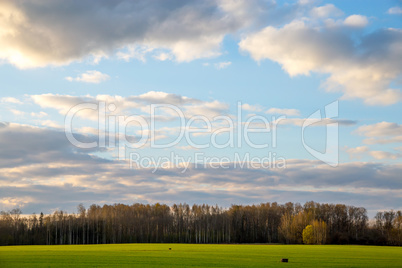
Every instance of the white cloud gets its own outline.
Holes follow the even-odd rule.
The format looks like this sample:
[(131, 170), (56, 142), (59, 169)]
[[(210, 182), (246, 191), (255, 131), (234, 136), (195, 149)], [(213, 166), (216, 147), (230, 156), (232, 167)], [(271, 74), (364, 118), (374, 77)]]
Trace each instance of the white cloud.
[(90, 83), (98, 83), (106, 81), (110, 79), (110, 76), (106, 74), (104, 74), (98, 71), (94, 70), (89, 70), (91, 71), (87, 71), (84, 73), (75, 78), (71, 77), (66, 77), (65, 79), (71, 82), (74, 81)]
[(366, 125), (359, 127), (358, 132), (366, 136), (371, 137), (376, 137), (393, 136), (398, 135), (402, 133), (402, 125), (396, 124), (398, 123), (386, 122), (385, 121), (371, 125)]
[[(180, 110), (187, 119), (196, 116), (204, 116), (213, 121), (215, 116), (225, 115), (235, 117), (229, 113), (229, 105), (216, 100), (208, 101), (204, 101), (183, 96), (161, 92), (150, 91), (144, 94), (124, 97), (120, 96), (101, 95), (93, 96), (85, 96), (79, 97), (75, 96), (47, 94), (30, 96), (34, 102), (43, 108), (50, 108), (58, 110), (60, 114), (64, 115), (74, 106), (81, 103), (93, 103), (97, 104), (101, 101), (106, 102), (106, 106), (113, 103), (116, 109), (113, 111), (107, 111), (107, 115), (130, 115), (134, 113), (149, 118), (151, 104), (166, 104), (173, 105)], [(179, 115), (175, 110), (165, 107), (156, 109), (155, 119), (158, 121), (172, 121), (178, 119)], [(323, 118), (322, 120), (313, 124), (312, 126), (320, 126), (335, 123), (345, 126), (355, 125), (356, 121), (351, 120)], [(280, 125), (289, 125), (302, 126), (308, 120), (316, 121), (315, 119), (297, 118), (288, 118), (284, 119), (279, 119), (273, 123)], [(88, 109), (84, 109), (75, 115), (81, 118), (96, 121), (98, 120), (98, 112)], [(285, 109), (271, 108), (268, 113), (292, 116), (300, 114), (297, 109)], [(249, 111), (256, 112), (263, 111), (264, 107), (257, 105), (251, 105), (246, 103), (242, 105), (242, 109)]]
[(370, 150), (368, 146), (359, 146), (361, 147), (349, 148), (346, 151), (351, 159), (360, 159), (365, 156), (370, 156), (375, 159), (379, 160), (390, 159), (394, 160), (399, 158), (402, 157), (402, 154), (398, 153), (392, 153), (384, 151), (379, 151), (373, 150), (375, 151)]
[(298, 0), (298, 4), (303, 5), (310, 5), (315, 3), (317, 1), (315, 0)]
[(347, 148), (346, 151), (351, 159), (359, 159), (363, 156), (368, 152), (369, 152), (369, 148), (366, 146), (361, 146), (359, 147), (351, 148)]
[(402, 143), (402, 135), (398, 135), (400, 136), (389, 137), (377, 138), (366, 138), (363, 142), (366, 144), (387, 144), (398, 143)]
[(218, 70), (227, 68), (228, 67), (233, 63), (229, 61), (226, 62), (221, 62), (214, 64), (215, 68), (219, 69)]
[(274, 114), (290, 116), (298, 116), (300, 115), (300, 111), (296, 109), (289, 109), (275, 108), (271, 108), (265, 112), (268, 114)]
[(169, 53), (164, 53), (162, 52), (157, 55), (154, 55), (153, 57), (158, 60), (162, 61), (171, 60), (173, 57), (173, 55)]
[(402, 154), (397, 153), (393, 153), (382, 151), (371, 151), (370, 154), (373, 158), (380, 160), (387, 159), (392, 159), (394, 160), (402, 157)]
[(251, 105), (247, 103), (245, 103), (241, 105), (242, 110), (253, 112), (261, 112), (264, 108), (262, 106), (258, 105)]
[[(107, 110), (108, 115), (132, 115), (134, 111), (139, 114), (149, 117), (151, 104), (167, 104), (172, 105), (181, 110), (187, 119), (195, 115), (203, 115), (209, 118), (220, 115), (225, 114), (229, 108), (227, 104), (217, 101), (204, 101), (174, 94), (162, 92), (151, 91), (143, 94), (124, 97), (120, 96), (103, 95), (91, 96), (77, 96), (50, 94), (34, 95), (31, 96), (34, 102), (43, 108), (50, 108), (58, 110), (60, 114), (64, 115), (73, 107), (81, 103), (93, 103), (97, 104), (102, 101), (107, 105), (112, 104), (116, 107), (114, 111)], [(161, 120), (168, 121), (177, 119), (179, 115), (176, 111), (170, 108), (163, 109), (163, 113), (160, 113), (162, 108), (156, 110), (156, 119)], [(85, 109), (76, 114), (81, 118), (98, 121), (98, 112), (90, 109)]]
[(364, 136), (367, 138), (363, 142), (367, 144), (385, 144), (402, 142), (402, 125), (396, 123), (388, 122), (383, 121), (383, 122), (378, 123), (370, 125), (364, 125), (359, 127), (356, 131), (356, 133)]
[(117, 57), (126, 61), (130, 61), (133, 58), (139, 60), (143, 62), (146, 62), (146, 55), (154, 50), (155, 48), (144, 45), (142, 46), (131, 45), (126, 48), (126, 51), (120, 51), (117, 53)]
[(368, 24), (368, 20), (367, 17), (360, 15), (351, 15), (344, 20), (344, 24), (351, 27), (363, 28), (364, 27)]
[(19, 116), (24, 116), (25, 114), (25, 112), (19, 110), (13, 109), (8, 110), (14, 114), (14, 115)]
[(310, 14), (314, 17), (326, 18), (331, 17), (335, 17), (342, 16), (343, 14), (343, 12), (337, 8), (332, 4), (326, 4), (326, 5), (318, 7), (314, 7), (310, 12)]
[[(360, 44), (356, 45), (351, 35), (346, 30), (323, 27), (313, 27), (302, 21), (294, 21), (280, 28), (269, 26), (257, 32), (244, 37), (239, 44), (241, 50), (249, 52), (254, 60), (259, 61), (267, 59), (280, 63), (282, 67), (290, 76), (303, 75), (308, 75), (312, 72), (325, 73), (330, 75), (324, 84), (328, 91), (344, 91), (344, 98), (360, 98), (370, 105), (388, 105), (396, 103), (402, 99), (402, 95), (399, 89), (391, 87), (391, 83), (401, 75), (402, 61), (398, 60), (402, 57), (402, 31), (397, 29), (386, 29), (377, 31), (362, 37)], [(374, 40), (382, 40), (382, 42), (374, 42)]]
[(402, 8), (398, 6), (394, 6), (396, 7), (393, 7), (388, 10), (388, 14), (398, 15), (402, 14)]
[(40, 122), (41, 125), (47, 127), (58, 129), (63, 129), (63, 126), (62, 126), (58, 123), (52, 120), (44, 120)]
[(48, 114), (42, 111), (38, 113), (32, 112), (29, 114), (33, 117), (36, 117), (41, 118), (47, 116), (48, 116)]
[(23, 103), (19, 100), (13, 97), (3, 97), (2, 99), (1, 97), (1, 102), (6, 103), (21, 104)]

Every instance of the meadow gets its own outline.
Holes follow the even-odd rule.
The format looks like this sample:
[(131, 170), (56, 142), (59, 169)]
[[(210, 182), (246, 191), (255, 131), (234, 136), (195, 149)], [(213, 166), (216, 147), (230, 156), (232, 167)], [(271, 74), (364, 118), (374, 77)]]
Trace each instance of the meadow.
[[(321, 246), (317, 245), (215, 245), (183, 244), (109, 244), (107, 245), (66, 245), (44, 246), (6, 246), (0, 247), (0, 267), (51, 267), (70, 266), (81, 267), (85, 266), (92, 267), (100, 267), (105, 266), (120, 267), (124, 266), (129, 267), (159, 267), (163, 266), (172, 267), (308, 267), (402, 267), (402, 247), (356, 246), (330, 245)], [(280, 263), (281, 258), (289, 258), (289, 263)]]

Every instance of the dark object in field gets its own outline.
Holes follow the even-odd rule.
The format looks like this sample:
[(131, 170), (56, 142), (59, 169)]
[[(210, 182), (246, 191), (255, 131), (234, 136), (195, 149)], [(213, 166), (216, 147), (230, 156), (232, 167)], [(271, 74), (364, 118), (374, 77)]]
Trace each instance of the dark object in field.
[(286, 262), (287, 264), (288, 260), (289, 259), (281, 259), (281, 262)]
[(168, 249), (171, 250), (171, 248)]

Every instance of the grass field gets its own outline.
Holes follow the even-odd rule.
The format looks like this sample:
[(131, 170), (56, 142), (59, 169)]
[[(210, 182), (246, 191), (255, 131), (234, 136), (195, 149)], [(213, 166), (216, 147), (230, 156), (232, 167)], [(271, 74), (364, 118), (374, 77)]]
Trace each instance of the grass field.
[[(402, 267), (402, 247), (348, 246), (327, 245), (323, 246), (293, 245), (205, 245), (183, 244), (115, 244), (113, 245), (79, 245), (47, 246), (14, 246), (0, 247), (0, 267), (35, 267), (86, 266), (95, 267), (108, 266), (119, 267), (123, 266), (154, 267), (166, 266), (171, 267), (265, 267), (269, 266), (288, 267)], [(290, 263), (280, 263), (280, 258), (288, 258)]]

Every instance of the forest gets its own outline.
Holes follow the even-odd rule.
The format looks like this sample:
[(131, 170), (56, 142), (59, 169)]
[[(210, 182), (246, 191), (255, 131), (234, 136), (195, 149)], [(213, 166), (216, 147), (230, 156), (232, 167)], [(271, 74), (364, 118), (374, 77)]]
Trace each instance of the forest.
[(336, 244), (389, 245), (402, 246), (402, 211), (390, 211), (378, 212), (373, 220), (369, 220), (366, 208), (340, 204), (322, 204), (311, 201), (303, 205), (289, 202), (285, 204), (271, 203), (262, 203), (258, 205), (233, 205), (228, 208), (224, 208), (205, 204), (201, 205), (175, 204), (171, 206), (157, 203), (152, 205), (136, 203), (132, 205), (118, 204), (100, 206), (95, 204), (85, 208), (82, 204), (78, 205), (76, 213), (68, 213), (64, 211), (56, 211), (48, 216), (41, 213), (24, 216), (19, 208), (8, 211), (2, 211), (0, 218), (0, 245), (35, 245), (133, 243), (241, 243)]

